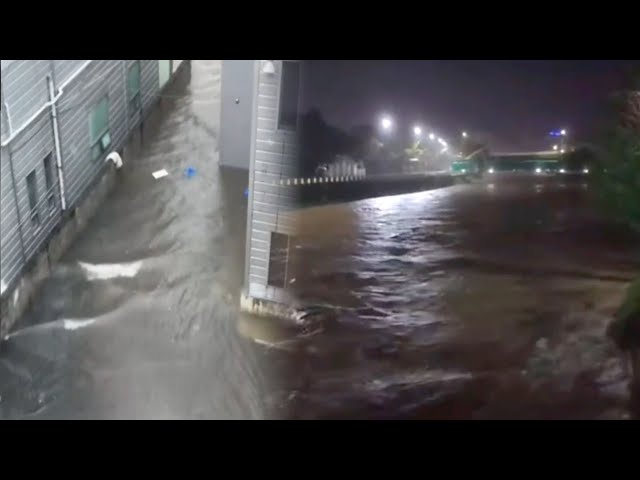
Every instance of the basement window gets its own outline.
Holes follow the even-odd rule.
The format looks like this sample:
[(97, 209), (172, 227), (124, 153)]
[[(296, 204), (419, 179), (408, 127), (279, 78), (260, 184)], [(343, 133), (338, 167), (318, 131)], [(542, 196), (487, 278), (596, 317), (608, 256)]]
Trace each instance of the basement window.
[(93, 160), (99, 159), (107, 150), (111, 143), (111, 139), (109, 129), (108, 117), (109, 113), (109, 104), (108, 97), (106, 96), (97, 104), (96, 104), (90, 113), (89, 120), (90, 134), (91, 156)]
[(49, 153), (44, 159), (43, 164), (44, 162), (45, 183), (48, 206), (50, 210), (53, 210), (55, 206), (55, 197), (54, 184), (53, 177), (54, 179), (53, 166), (52, 153)]
[(270, 286), (281, 288), (285, 288), (287, 280), (289, 257), (290, 236), (281, 233), (273, 232), (271, 234), (271, 239), (269, 259), (269, 266), (267, 283)]
[(38, 209), (38, 194), (36, 177), (36, 173), (35, 168), (32, 172), (27, 175), (26, 179), (28, 196), (30, 212), (30, 218), (33, 226), (35, 227), (39, 226), (40, 222), (39, 214)]
[(127, 91), (130, 116), (136, 113), (141, 109), (141, 93), (140, 70), (140, 64), (138, 60), (129, 66), (127, 77)]

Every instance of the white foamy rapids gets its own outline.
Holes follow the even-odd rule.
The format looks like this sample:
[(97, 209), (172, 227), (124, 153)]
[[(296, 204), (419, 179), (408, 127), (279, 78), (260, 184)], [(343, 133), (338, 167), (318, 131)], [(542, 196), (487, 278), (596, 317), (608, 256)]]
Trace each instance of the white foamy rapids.
[(72, 331), (89, 326), (95, 323), (97, 319), (61, 319), (54, 321), (45, 323), (26, 327), (12, 332), (4, 337), (5, 340), (22, 335), (42, 333), (55, 329), (63, 328), (61, 329)]
[(136, 276), (142, 265), (142, 261), (134, 261), (136, 262), (125, 263), (103, 264), (92, 264), (79, 262), (80, 267), (84, 270), (88, 280), (102, 280), (121, 277), (126, 277), (130, 278)]
[(63, 323), (63, 328), (66, 330), (76, 330), (90, 325), (94, 323), (96, 319), (90, 319), (88, 320), (64, 320)]

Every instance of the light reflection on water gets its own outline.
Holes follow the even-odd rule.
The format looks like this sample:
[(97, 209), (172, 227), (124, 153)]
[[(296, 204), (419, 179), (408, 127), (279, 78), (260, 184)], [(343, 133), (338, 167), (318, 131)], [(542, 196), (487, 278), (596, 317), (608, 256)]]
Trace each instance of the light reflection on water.
[(637, 240), (603, 225), (589, 209), (581, 185), (559, 186), (553, 178), (530, 182), (502, 178), (491, 187), (480, 184), (308, 209), (300, 218), (299, 259), (296, 287), (299, 295), (311, 304), (326, 306), (324, 312), (310, 317), (316, 333), (300, 340), (298, 348), (283, 355), (282, 363), (289, 366), (291, 383), (283, 379), (282, 392), (288, 415), (294, 418), (616, 418), (624, 415), (624, 377), (617, 353), (604, 334), (604, 328), (638, 262)]

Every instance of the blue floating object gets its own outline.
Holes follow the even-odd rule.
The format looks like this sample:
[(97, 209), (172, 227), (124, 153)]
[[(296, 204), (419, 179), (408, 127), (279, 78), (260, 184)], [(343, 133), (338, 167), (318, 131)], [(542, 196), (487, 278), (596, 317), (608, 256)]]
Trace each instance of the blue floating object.
[(185, 169), (185, 176), (188, 178), (194, 177), (196, 174), (196, 169), (192, 167), (189, 167)]

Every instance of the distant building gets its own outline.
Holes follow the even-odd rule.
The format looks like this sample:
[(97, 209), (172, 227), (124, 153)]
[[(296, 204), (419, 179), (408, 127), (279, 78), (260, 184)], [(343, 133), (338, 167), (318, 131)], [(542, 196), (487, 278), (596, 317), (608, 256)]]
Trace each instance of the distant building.
[(27, 266), (46, 245), (54, 232), (65, 220), (68, 211), (72, 213), (108, 166), (105, 160), (110, 153), (121, 149), (132, 131), (140, 125), (164, 86), (169, 82), (184, 60), (1, 60), (2, 77), (0, 109), (1, 116), (0, 205), (0, 296), (4, 297), (9, 294)]
[(321, 164), (316, 170), (316, 176), (323, 177), (351, 177), (362, 178), (366, 176), (366, 170), (363, 161), (359, 161), (345, 155), (337, 155), (333, 162), (326, 164)]

